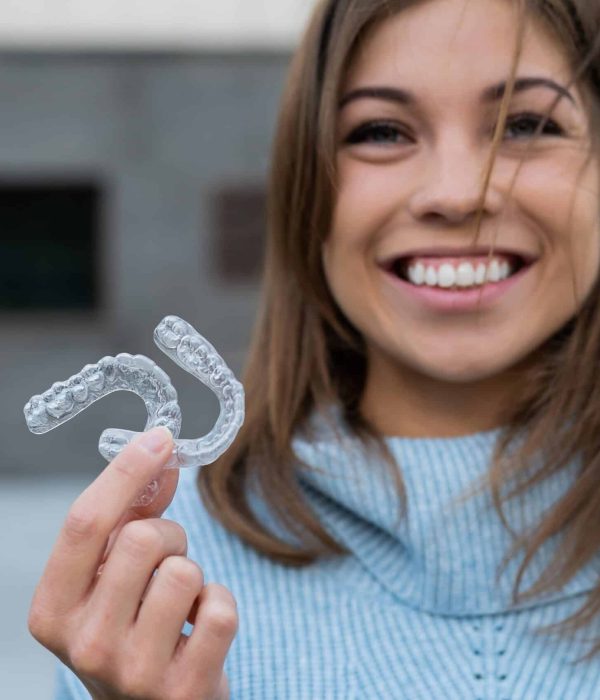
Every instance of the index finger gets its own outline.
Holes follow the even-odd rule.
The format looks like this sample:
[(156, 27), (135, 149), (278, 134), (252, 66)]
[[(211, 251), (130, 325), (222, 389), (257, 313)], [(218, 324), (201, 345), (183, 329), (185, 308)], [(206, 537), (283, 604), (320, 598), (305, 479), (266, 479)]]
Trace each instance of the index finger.
[(58, 537), (38, 586), (38, 592), (46, 598), (44, 608), (60, 615), (78, 604), (88, 591), (103, 557), (110, 534), (122, 519), (135, 499), (148, 483), (157, 477), (171, 453), (173, 445), (170, 431), (162, 426), (136, 437), (77, 498), (72, 505)]

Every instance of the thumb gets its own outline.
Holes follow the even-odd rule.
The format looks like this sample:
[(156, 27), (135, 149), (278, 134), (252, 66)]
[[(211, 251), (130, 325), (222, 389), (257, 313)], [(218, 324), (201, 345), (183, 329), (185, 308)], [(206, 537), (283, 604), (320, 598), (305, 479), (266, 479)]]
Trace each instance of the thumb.
[(132, 505), (125, 515), (132, 519), (138, 519), (157, 518), (161, 516), (173, 499), (177, 486), (179, 478), (179, 469), (163, 469), (160, 474), (156, 477), (157, 488), (152, 502), (147, 505)]
[[(173, 499), (178, 484), (179, 476), (179, 469), (163, 469), (160, 474), (156, 477), (157, 487), (157, 492), (155, 498), (150, 504), (142, 506), (142, 505), (131, 506), (126, 512), (110, 534), (104, 554), (103, 561), (105, 560), (112, 548), (114, 541), (125, 524), (131, 521), (136, 520), (155, 518), (159, 518), (164, 512)], [(166, 456), (170, 456), (169, 452)]]
[[(152, 483), (156, 482), (156, 488), (153, 492), (153, 500), (147, 505), (132, 505), (126, 513), (124, 517), (126, 522), (135, 519), (159, 518), (172, 500), (177, 486), (179, 475), (179, 469), (165, 469), (164, 467), (171, 457), (173, 450), (174, 444), (172, 435), (168, 429), (164, 431), (170, 435), (169, 444), (169, 448), (164, 457), (161, 471)], [(138, 441), (144, 433), (140, 433), (134, 438), (133, 442)]]

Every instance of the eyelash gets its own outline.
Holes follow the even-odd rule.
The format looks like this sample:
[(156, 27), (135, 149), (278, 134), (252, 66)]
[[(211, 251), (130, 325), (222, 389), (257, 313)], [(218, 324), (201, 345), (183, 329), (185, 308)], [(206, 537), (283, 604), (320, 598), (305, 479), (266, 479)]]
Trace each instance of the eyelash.
[[(376, 143), (382, 143), (382, 140), (372, 139), (370, 137), (387, 132), (387, 136), (400, 136), (409, 139), (397, 126), (395, 122), (378, 121), (374, 121), (363, 124), (353, 131), (346, 139), (346, 143), (352, 145), (365, 142)], [(540, 123), (544, 122), (544, 128), (541, 133), (547, 133), (546, 129), (552, 129), (558, 132), (550, 135), (563, 135), (564, 131), (556, 122), (550, 119), (545, 119), (539, 115), (531, 113), (523, 113), (507, 118), (507, 128), (516, 124), (528, 122), (529, 123), (535, 123), (533, 130), (534, 133)]]

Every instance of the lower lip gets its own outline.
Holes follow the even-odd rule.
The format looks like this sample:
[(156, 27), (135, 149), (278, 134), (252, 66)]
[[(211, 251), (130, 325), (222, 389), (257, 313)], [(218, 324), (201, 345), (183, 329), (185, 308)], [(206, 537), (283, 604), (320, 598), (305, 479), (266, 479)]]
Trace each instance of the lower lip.
[(440, 288), (413, 285), (390, 272), (385, 271), (387, 277), (397, 289), (435, 311), (456, 312), (471, 312), (489, 306), (496, 302), (512, 289), (519, 285), (534, 265), (527, 265), (510, 277), (497, 283), (489, 282), (482, 287), (478, 287), (462, 290), (448, 290)]

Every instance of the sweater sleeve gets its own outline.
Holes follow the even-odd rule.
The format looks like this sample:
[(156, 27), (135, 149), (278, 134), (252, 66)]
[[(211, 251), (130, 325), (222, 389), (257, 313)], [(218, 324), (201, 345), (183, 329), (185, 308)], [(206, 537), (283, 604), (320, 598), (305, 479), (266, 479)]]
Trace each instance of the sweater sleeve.
[(58, 662), (56, 669), (54, 700), (91, 700), (91, 696), (85, 687), (77, 677), (70, 669), (60, 662)]

